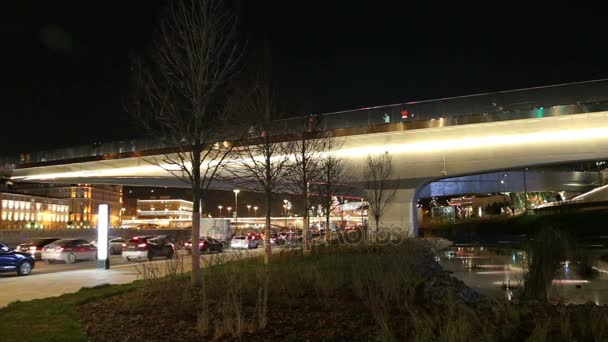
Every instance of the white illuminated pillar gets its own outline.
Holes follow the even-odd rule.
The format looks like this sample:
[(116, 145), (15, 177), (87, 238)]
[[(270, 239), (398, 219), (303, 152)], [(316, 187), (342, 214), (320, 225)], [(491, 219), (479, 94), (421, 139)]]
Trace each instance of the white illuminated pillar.
[(108, 237), (109, 219), (110, 209), (108, 204), (100, 204), (98, 211), (98, 224), (97, 251), (98, 255), (97, 268), (104, 269), (109, 269), (108, 246)]

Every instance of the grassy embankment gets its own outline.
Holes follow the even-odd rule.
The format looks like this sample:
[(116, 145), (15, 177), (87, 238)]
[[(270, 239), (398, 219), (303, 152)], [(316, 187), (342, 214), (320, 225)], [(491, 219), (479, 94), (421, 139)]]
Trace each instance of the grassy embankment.
[(169, 278), (140, 281), (130, 285), (104, 286), (61, 297), (14, 304), (0, 311), (0, 332), (8, 340), (47, 341), (148, 341), (184, 341), (245, 339), (250, 340), (328, 340), (488, 341), (558, 340), (604, 340), (608, 338), (608, 313), (606, 308), (591, 306), (553, 306), (537, 303), (515, 305), (504, 301), (484, 299), (440, 269), (426, 246), (418, 240), (408, 240), (397, 246), (339, 246), (317, 249), (306, 258), (292, 251), (274, 256), (270, 267), (266, 268), (258, 258), (245, 259), (205, 269), (205, 285), (203, 291), (192, 291), (186, 275), (174, 275)]

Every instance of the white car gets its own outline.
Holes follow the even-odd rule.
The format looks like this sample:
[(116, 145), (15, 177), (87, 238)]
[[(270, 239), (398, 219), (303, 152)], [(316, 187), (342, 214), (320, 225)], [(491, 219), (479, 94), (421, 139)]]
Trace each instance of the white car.
[(79, 260), (96, 260), (97, 256), (97, 248), (87, 241), (79, 239), (62, 239), (54, 242), (44, 247), (42, 251), (41, 258), (49, 263), (53, 263), (56, 261), (64, 261), (69, 264), (71, 264)]
[(245, 236), (237, 236), (233, 238), (232, 239), (230, 243), (230, 247), (234, 249), (251, 249), (258, 248), (259, 243), (258, 242), (258, 241), (253, 239), (249, 239)]
[[(128, 241), (121, 237), (116, 237), (118, 238), (109, 239), (108, 242), (108, 253), (109, 255), (120, 254), (122, 253), (123, 246), (125, 246), (127, 242)], [(97, 247), (97, 240), (94, 240), (90, 243), (96, 247)]]

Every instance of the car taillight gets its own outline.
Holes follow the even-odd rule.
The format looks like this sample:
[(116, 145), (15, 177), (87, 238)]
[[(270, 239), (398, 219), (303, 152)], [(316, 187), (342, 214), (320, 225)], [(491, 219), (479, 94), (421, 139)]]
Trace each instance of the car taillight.
[(57, 252), (61, 252), (65, 249), (62, 247), (56, 247), (54, 250)]
[(143, 244), (139, 244), (136, 246), (141, 247), (147, 247), (147, 244), (145, 243), (141, 243)]
[(185, 242), (185, 246), (187, 247), (191, 247), (192, 244), (187, 242), (186, 244)]
[(200, 241), (199, 246), (203, 246), (204, 244), (205, 243), (201, 242)]
[(122, 247), (126, 247), (127, 245), (128, 244), (124, 243), (123, 242)]

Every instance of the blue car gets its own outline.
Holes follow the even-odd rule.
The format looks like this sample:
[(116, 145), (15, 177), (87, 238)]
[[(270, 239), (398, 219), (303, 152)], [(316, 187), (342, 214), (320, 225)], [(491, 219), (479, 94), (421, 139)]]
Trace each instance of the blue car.
[(33, 269), (35, 265), (35, 258), (31, 254), (14, 251), (7, 246), (0, 243), (0, 272), (16, 272), (20, 276), (29, 275)]

